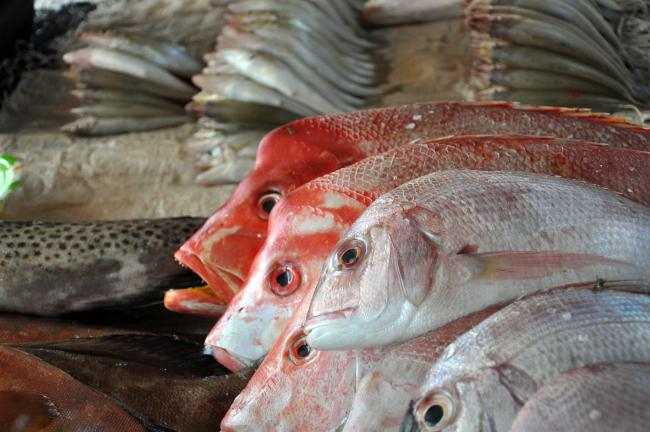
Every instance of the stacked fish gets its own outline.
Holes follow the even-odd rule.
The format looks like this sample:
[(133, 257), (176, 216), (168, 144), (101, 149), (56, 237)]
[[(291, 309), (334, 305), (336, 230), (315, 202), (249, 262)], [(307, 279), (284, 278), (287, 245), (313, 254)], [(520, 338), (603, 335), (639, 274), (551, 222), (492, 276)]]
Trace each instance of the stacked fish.
[(263, 135), (274, 127), (298, 118), (314, 115), (353, 111), (368, 104), (368, 98), (379, 95), (378, 85), (382, 78), (382, 69), (374, 52), (377, 44), (358, 22), (362, 2), (357, 0), (338, 0), (333, 2), (292, 0), (238, 0), (227, 4), (227, 24), (221, 29), (214, 52), (204, 55), (207, 65), (201, 74), (193, 77), (193, 83), (202, 89), (188, 106), (188, 111), (202, 117), (199, 123), (200, 129), (188, 143), (188, 148), (198, 154), (198, 167), (204, 171), (197, 176), (198, 183), (207, 185), (238, 182), (252, 169), (258, 144)]
[(461, 17), (463, 14), (463, 0), (367, 0), (364, 5), (363, 14), (364, 21), (370, 25), (379, 26), (388, 26), (447, 19)]
[(474, 61), (473, 79), (479, 100), (505, 100), (544, 105), (587, 107), (607, 112), (628, 111), (630, 106), (644, 108), (650, 104), (647, 29), (650, 18), (646, 1), (628, 2), (577, 0), (573, 1), (555, 0), (547, 1), (525, 0), (475, 0), (467, 3), (466, 18), (472, 33), (472, 50)]
[[(124, 16), (124, 11), (114, 11), (115, 3), (91, 15), (79, 30), (78, 41), (83, 47), (75, 49), (63, 55), (63, 60), (72, 66), (65, 75), (77, 85), (73, 93), (79, 99), (79, 106), (70, 110), (80, 118), (62, 127), (64, 131), (78, 135), (93, 136), (155, 129), (179, 124), (190, 120), (183, 108), (197, 90), (190, 83), (191, 76), (201, 71), (200, 53), (206, 51), (206, 39), (213, 40), (220, 27), (221, 9), (210, 9), (207, 0), (186, 1), (175, 5), (171, 2), (156, 0), (127, 8), (136, 16)], [(147, 18), (138, 22), (136, 18), (144, 13)], [(187, 25), (193, 33), (189, 34), (187, 29), (175, 31)]]
[[(625, 430), (642, 431), (648, 420), (647, 366), (650, 361), (649, 257), (650, 223), (650, 130), (583, 110), (528, 107), (508, 104), (432, 103), (379, 109), (294, 121), (269, 133), (261, 143), (255, 168), (226, 204), (175, 254), (177, 259), (200, 275), (209, 284), (204, 290), (174, 291), (165, 300), (173, 310), (188, 311), (211, 297), (231, 300), (227, 309), (205, 342), (220, 363), (236, 372), (267, 356), (222, 422), (223, 431), (274, 430), (406, 430), (509, 431), (532, 430), (551, 411), (555, 430), (608, 430), (622, 424)], [(614, 380), (634, 384), (641, 404), (628, 404), (625, 388)], [(570, 389), (575, 410), (566, 410), (557, 395)], [(605, 400), (615, 407), (610, 413), (594, 402)]]

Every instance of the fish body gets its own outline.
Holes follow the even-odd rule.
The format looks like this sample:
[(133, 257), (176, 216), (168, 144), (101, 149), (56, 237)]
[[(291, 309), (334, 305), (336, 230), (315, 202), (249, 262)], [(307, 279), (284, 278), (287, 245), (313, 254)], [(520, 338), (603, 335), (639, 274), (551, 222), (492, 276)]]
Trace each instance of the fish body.
[(578, 181), (528, 173), (452, 170), (427, 175), (400, 186), (374, 202), (355, 223), (333, 251), (324, 267), (305, 327), (308, 343), (316, 349), (345, 349), (381, 345), (410, 339), (487, 306), (513, 301), (522, 296), (546, 289), (581, 284), (598, 285), (650, 280), (647, 263), (650, 258), (650, 209), (604, 189)]
[(100, 68), (122, 73), (138, 78), (147, 80), (165, 87), (169, 87), (178, 91), (182, 91), (193, 92), (193, 87), (173, 75), (164, 69), (148, 61), (132, 55), (104, 48), (96, 47), (89, 47), (66, 53), (63, 57), (65, 62), (83, 67), (89, 67)]
[(105, 306), (123, 305), (135, 301), (157, 299), (165, 288), (195, 285), (196, 277), (175, 263), (172, 255), (174, 250), (205, 220), (200, 218), (169, 218), (171, 219), (94, 222), (35, 222), (3, 221), (0, 225), (0, 265), (2, 269), (0, 281), (0, 303), (3, 310), (8, 311), (44, 315), (53, 315)]
[[(219, 362), (234, 371), (251, 364), (270, 350), (282, 329), (303, 297), (313, 292), (328, 254), (366, 207), (381, 195), (410, 180), (433, 172), (456, 168), (534, 172), (584, 180), (607, 188), (646, 205), (650, 205), (650, 173), (645, 167), (650, 166), (650, 153), (615, 148), (605, 145), (553, 138), (518, 136), (464, 136), (409, 144), (366, 159), (310, 182), (288, 194), (276, 206), (270, 216), (268, 234), (241, 291), (234, 297), (225, 313), (206, 339)], [(282, 281), (284, 286), (279, 285), (278, 278), (291, 278)]]
[(490, 134), (551, 136), (609, 143), (614, 146), (644, 150), (650, 149), (650, 131), (616, 119), (578, 110), (550, 108), (534, 108), (502, 103), (479, 104), (452, 102), (440, 102), (375, 109), (333, 116), (324, 116), (298, 120), (271, 131), (260, 143), (254, 168), (250, 175), (240, 183), (232, 196), (176, 254), (177, 260), (197, 273), (226, 300), (232, 298), (239, 290), (257, 252), (262, 245), (267, 232), (268, 209), (290, 192), (309, 181), (366, 158), (415, 141), (454, 135)]
[(375, 25), (390, 25), (405, 24), (417, 22), (449, 19), (454, 18), (458, 18), (463, 16), (463, 0), (413, 0), (409, 1), (397, 0), (370, 0), (364, 4), (363, 15), (364, 20), (369, 23)]
[[(647, 296), (623, 292), (570, 289), (532, 297), (513, 303), (490, 317), (448, 346), (438, 362), (433, 365), (414, 402), (411, 420), (405, 418), (405, 424), (412, 424), (402, 430), (428, 430), (427, 425), (441, 431), (464, 430), (487, 431), (509, 431), (517, 414), (530, 398), (534, 399), (537, 391), (544, 392), (544, 385), (577, 368), (594, 367), (603, 364), (624, 362), (647, 363), (650, 358), (650, 304)], [(584, 401), (590, 394), (583, 394), (571, 399), (572, 407), (565, 412), (555, 412), (556, 419), (561, 420), (585, 410)], [(441, 415), (432, 416), (435, 410)]]
[(234, 398), (244, 386), (254, 369), (250, 369), (237, 374), (224, 375), (224, 369), (202, 353), (202, 346), (173, 336), (161, 335), (130, 335), (87, 338), (46, 343), (21, 344), (14, 347), (59, 369), (85, 385), (109, 397), (137, 418), (171, 430), (215, 430)]
[(647, 409), (647, 402), (650, 398), (650, 365), (646, 363), (611, 363), (594, 366), (589, 366), (570, 371), (558, 377), (546, 384), (533, 395), (519, 412), (509, 432), (561, 432), (565, 431), (582, 432), (606, 432), (616, 430), (623, 430), (631, 432), (644, 432), (650, 421), (650, 415)]
[(129, 117), (111, 117), (107, 118), (97, 117), (82, 117), (61, 127), (61, 131), (79, 136), (95, 136), (112, 135), (120, 133), (134, 132), (138, 132), (180, 125), (191, 121), (191, 117), (184, 115), (170, 115), (168, 114), (164, 116), (139, 118)]
[(0, 428), (6, 431), (16, 431), (33, 430), (51, 432), (64, 430), (74, 432), (102, 429), (106, 430), (133, 431), (146, 431), (145, 425), (127, 413), (106, 396), (80, 383), (64, 372), (28, 354), (10, 348), (2, 347), (0, 353)]

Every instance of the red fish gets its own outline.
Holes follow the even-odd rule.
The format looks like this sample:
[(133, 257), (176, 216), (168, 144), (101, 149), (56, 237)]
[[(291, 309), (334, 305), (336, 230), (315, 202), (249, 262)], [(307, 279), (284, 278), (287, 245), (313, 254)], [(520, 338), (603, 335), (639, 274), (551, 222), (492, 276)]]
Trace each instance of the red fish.
[(650, 206), (650, 152), (613, 148), (605, 145), (543, 137), (505, 136), (468, 136), (447, 138), (404, 146), (367, 159), (310, 182), (286, 196), (273, 212), (269, 222), (269, 234), (252, 267), (243, 290), (233, 299), (224, 315), (205, 340), (220, 363), (234, 371), (249, 365), (268, 352), (300, 300), (312, 292), (319, 278), (323, 264), (334, 246), (366, 207), (382, 194), (410, 180), (432, 172), (454, 168), (524, 171), (558, 175), (569, 178), (585, 180), (621, 193), (635, 200)]
[(519, 106), (506, 103), (481, 103), (441, 102), (383, 108), (332, 116), (323, 116), (297, 120), (268, 133), (259, 145), (255, 167), (252, 172), (238, 187), (228, 202), (215, 213), (197, 233), (176, 252), (176, 259), (196, 272), (225, 300), (231, 299), (239, 290), (257, 252), (264, 242), (269, 214), (277, 202), (288, 193), (311, 180), (368, 157), (418, 140), (455, 135), (482, 134), (506, 135), (521, 134), (569, 138), (608, 143), (617, 147), (650, 150), (650, 130), (627, 123), (623, 120), (576, 109)]

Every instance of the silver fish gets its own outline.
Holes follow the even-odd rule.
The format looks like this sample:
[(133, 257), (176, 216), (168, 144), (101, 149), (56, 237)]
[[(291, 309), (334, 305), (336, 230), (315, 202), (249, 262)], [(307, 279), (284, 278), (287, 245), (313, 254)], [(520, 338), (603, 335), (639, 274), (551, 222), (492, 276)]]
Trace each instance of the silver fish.
[(328, 258), (315, 293), (306, 325), (307, 342), (316, 349), (351, 349), (388, 344), (416, 337), (458, 318), (492, 305), (512, 301), (521, 296), (546, 289), (578, 284), (594, 284), (599, 280), (614, 284), (627, 281), (650, 281), (650, 209), (604, 189), (582, 182), (537, 174), (456, 170), (430, 174), (405, 184), (375, 201), (354, 224)]
[[(536, 296), (515, 303), (496, 313), (448, 346), (438, 362), (432, 367), (413, 404), (412, 413), (407, 414), (402, 430), (508, 432), (518, 412), (535, 393), (546, 384), (572, 369), (606, 363), (650, 361), (650, 297), (631, 293), (569, 289), (553, 293)], [(573, 410), (573, 404), (581, 401), (573, 399), (569, 415)]]

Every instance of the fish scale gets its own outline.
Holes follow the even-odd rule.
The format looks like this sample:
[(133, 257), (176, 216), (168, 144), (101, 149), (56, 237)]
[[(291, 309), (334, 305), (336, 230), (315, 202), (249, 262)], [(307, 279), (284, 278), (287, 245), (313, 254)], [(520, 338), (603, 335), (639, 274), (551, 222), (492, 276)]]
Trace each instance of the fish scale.
[[(185, 286), (189, 283), (195, 283), (196, 278), (175, 263), (170, 253), (205, 221), (201, 218), (169, 218), (171, 219), (94, 222), (58, 222), (4, 221), (0, 226), (0, 267), (3, 271), (0, 275), (0, 297), (3, 310), (49, 315), (92, 308), (105, 303), (126, 303), (139, 297), (159, 293), (161, 289), (175, 283)], [(39, 302), (33, 302), (39, 296)]]
[[(630, 280), (650, 281), (646, 264), (650, 255), (650, 210), (610, 192), (583, 182), (529, 173), (453, 170), (426, 175), (396, 188), (373, 203), (355, 223), (330, 255), (315, 292), (306, 326), (307, 340), (313, 348), (325, 350), (382, 345), (406, 340), (484, 307), (512, 300), (535, 291), (573, 284), (595, 282), (599, 279), (611, 282)], [(341, 268), (339, 254), (361, 241), (367, 251), (351, 268)], [(551, 205), (561, 201), (562, 206)]]
[(218, 210), (199, 231), (177, 251), (176, 258), (201, 276), (220, 297), (229, 300), (238, 292), (256, 254), (262, 245), (267, 231), (267, 222), (258, 215), (257, 201), (267, 192), (274, 191), (283, 196), (307, 182), (368, 157), (421, 140), (457, 135), (483, 134), (552, 136), (606, 143), (616, 147), (645, 150), (650, 150), (650, 130), (624, 122), (623, 120), (576, 109), (533, 107), (504, 103), (483, 103), (439, 102), (382, 108), (331, 116), (323, 116), (297, 120), (270, 132), (260, 143), (255, 166), (251, 174), (240, 184), (227, 203)]
[[(454, 419), (443, 419), (450, 430), (485, 430), (508, 431), (517, 412), (535, 392), (547, 382), (573, 369), (593, 365), (622, 362), (648, 362), (650, 358), (650, 302), (647, 296), (621, 292), (571, 289), (532, 297), (508, 306), (482, 322), (469, 334), (459, 337), (443, 356), (431, 369), (414, 404), (414, 413), (422, 413), (429, 404), (426, 399), (443, 391), (450, 395), (448, 404), (454, 406), (460, 414)], [(486, 423), (497, 425), (496, 429), (486, 429)]]
[[(447, 138), (404, 146), (364, 160), (312, 181), (289, 194), (279, 203), (271, 216), (268, 236), (252, 267), (241, 294), (234, 298), (223, 317), (207, 337), (206, 343), (214, 347), (217, 360), (235, 371), (267, 353), (295, 306), (303, 296), (313, 291), (324, 262), (331, 249), (363, 210), (381, 195), (410, 180), (429, 173), (450, 168), (472, 168), (537, 172), (587, 180), (616, 191), (645, 204), (650, 204), (650, 173), (644, 167), (650, 165), (650, 153), (612, 148), (607, 146), (552, 138), (515, 136), (510, 137), (471, 136)], [(295, 293), (279, 297), (270, 292), (265, 281), (279, 263), (292, 263), (300, 274), (301, 283)], [(311, 237), (298, 229), (306, 219), (313, 226), (321, 226), (318, 237)], [(542, 232), (533, 247), (548, 245)], [(502, 216), (493, 212), (493, 216), (485, 215), (483, 223), (490, 223), (486, 218), (491, 217), (496, 224)], [(319, 214), (301, 216), (306, 208), (319, 209)], [(455, 192), (449, 195), (452, 201), (463, 195)], [(461, 202), (456, 206), (462, 210), (466, 206)], [(325, 225), (327, 221), (335, 221), (334, 225)]]

